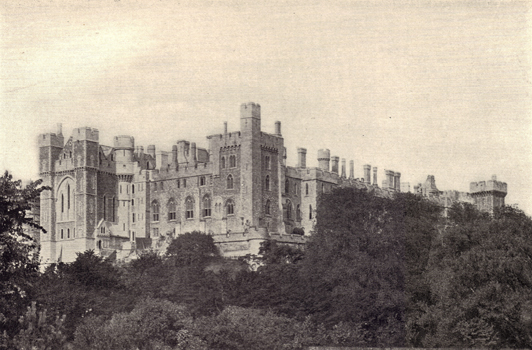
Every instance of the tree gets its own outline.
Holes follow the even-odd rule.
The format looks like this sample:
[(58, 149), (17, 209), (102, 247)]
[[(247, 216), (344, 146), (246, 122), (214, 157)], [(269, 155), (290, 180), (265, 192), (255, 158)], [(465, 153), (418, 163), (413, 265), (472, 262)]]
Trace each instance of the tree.
[(199, 266), (203, 267), (208, 263), (220, 257), (219, 251), (215, 245), (212, 236), (196, 231), (179, 235), (179, 236), (173, 240), (167, 249), (166, 256), (166, 261), (176, 267), (181, 266)]
[(29, 304), (28, 294), (31, 293), (31, 282), (38, 274), (38, 250), (32, 237), (24, 232), (24, 227), (42, 228), (26, 215), (31, 208), (31, 203), (38, 200), (40, 193), (49, 188), (41, 186), (42, 180), (32, 182), (22, 189), (21, 180), (15, 181), (7, 171), (0, 178), (0, 328), (7, 330), (10, 335), (15, 335), (19, 328), (17, 318)]
[(532, 312), (532, 219), (521, 211), (508, 207), (499, 208), (492, 216), (478, 212), (468, 204), (452, 207), (449, 224), (442, 237), (440, 244), (435, 247), (427, 276), (429, 280), (431, 293), (431, 302), (427, 307), (425, 314), (418, 317), (417, 324), (425, 331), (420, 344), (426, 347), (463, 347), (526, 348), (532, 344), (532, 330), (530, 321)]

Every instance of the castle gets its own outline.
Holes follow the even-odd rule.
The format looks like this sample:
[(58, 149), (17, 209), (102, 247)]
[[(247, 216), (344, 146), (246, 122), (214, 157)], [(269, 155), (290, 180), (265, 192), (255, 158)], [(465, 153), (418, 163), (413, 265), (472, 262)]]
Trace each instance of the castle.
[[(385, 169), (385, 179), (378, 185), (378, 168), (364, 165), (362, 179), (354, 178), (354, 161), (349, 161), (349, 174), (346, 173), (346, 160), (331, 155), (328, 149), (318, 150), (319, 168), (306, 167), (306, 149), (298, 147), (298, 158), (296, 167), (286, 165), (286, 153), (280, 122), (276, 122), (274, 134), (261, 131), (260, 104), (246, 103), (240, 107), (240, 131), (229, 132), (225, 122), (223, 133), (207, 136), (209, 149), (200, 148), (193, 142), (181, 140), (176, 142), (170, 152), (158, 150), (151, 144), (147, 149), (136, 145), (132, 136), (115, 136), (113, 147), (100, 145), (98, 130), (86, 127), (74, 129), (66, 144), (60, 125), (57, 133), (39, 134), (39, 171), (44, 183), (53, 190), (41, 193), (40, 206), (40, 224), (48, 231), (40, 236), (42, 263), (75, 261), (76, 253), (91, 249), (103, 256), (114, 256), (118, 259), (135, 259), (143, 249), (163, 250), (171, 239), (177, 235), (195, 230), (211, 234), (223, 255), (233, 257), (257, 252), (262, 241), (272, 239), (294, 245), (304, 244), (313, 227), (318, 196), (337, 186), (347, 186), (371, 189), (379, 196), (391, 196), (409, 184), (401, 184), (401, 173)], [(487, 211), (504, 204), (506, 184), (495, 180), (471, 184), (471, 193), (439, 192), (430, 176), (426, 183), (415, 187), (415, 191), (438, 201), (447, 208), (455, 200), (467, 200)]]

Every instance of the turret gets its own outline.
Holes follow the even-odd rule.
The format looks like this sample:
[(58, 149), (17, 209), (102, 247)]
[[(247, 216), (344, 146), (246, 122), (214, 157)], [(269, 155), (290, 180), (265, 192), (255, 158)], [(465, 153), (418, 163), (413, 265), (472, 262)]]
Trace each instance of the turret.
[(487, 181), (473, 182), (470, 183), (470, 194), (473, 198), (476, 206), (480, 210), (489, 212), (493, 212), (494, 209), (505, 205), (505, 198), (507, 194), (507, 183), (498, 181), (496, 175), (493, 175), (491, 180)]
[(377, 177), (378, 173), (378, 169), (377, 167), (373, 167), (373, 185), (378, 186), (378, 179)]
[(250, 133), (254, 135), (259, 135), (261, 128), (261, 116), (260, 105), (252, 102), (248, 102), (241, 105), (240, 111), (240, 115), (241, 129), (242, 134)]
[(119, 136), (115, 136), (114, 141), (115, 154), (116, 158), (115, 161), (119, 163), (129, 163), (133, 161), (133, 152), (135, 148), (134, 143), (134, 137), (125, 135), (121, 135)]
[(343, 158), (341, 160), (341, 176), (342, 178), (346, 178), (346, 160), (347, 159)]
[(331, 159), (332, 163), (332, 167), (331, 172), (337, 174), (338, 174), (339, 157), (337, 156), (333, 156)]
[(371, 165), (367, 164), (363, 166), (364, 176), (364, 182), (367, 184), (371, 184), (371, 173), (370, 175), (371, 169)]
[(329, 171), (330, 155), (330, 150), (328, 149), (321, 149), (319, 150), (318, 151), (318, 158), (319, 168), (325, 171)]
[(306, 166), (306, 156), (307, 150), (304, 148), (298, 148), (298, 167), (303, 168), (307, 167)]
[(280, 121), (276, 121), (275, 124), (275, 133), (277, 136), (281, 136), (282, 135), (281, 132), (281, 123)]

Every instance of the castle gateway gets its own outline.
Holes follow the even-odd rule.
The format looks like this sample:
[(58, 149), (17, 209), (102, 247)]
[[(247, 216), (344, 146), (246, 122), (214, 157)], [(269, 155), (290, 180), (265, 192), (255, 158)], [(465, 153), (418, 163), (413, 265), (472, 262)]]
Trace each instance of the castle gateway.
[[(298, 162), (296, 167), (286, 166), (286, 152), (279, 122), (275, 122), (275, 132), (271, 134), (261, 131), (260, 104), (249, 103), (240, 105), (240, 131), (228, 132), (225, 122), (223, 133), (207, 136), (209, 149), (197, 148), (195, 143), (183, 140), (177, 141), (170, 151), (156, 150), (155, 146), (136, 146), (132, 136), (115, 136), (113, 147), (99, 144), (99, 130), (87, 127), (74, 129), (69, 139), (65, 141), (60, 126), (58, 132), (39, 135), (39, 171), (44, 183), (53, 190), (41, 193), (41, 225), (47, 230), (40, 236), (42, 263), (75, 261), (76, 253), (91, 249), (103, 256), (115, 255), (119, 259), (133, 259), (144, 249), (164, 250), (173, 237), (196, 230), (212, 235), (223, 255), (233, 257), (257, 253), (261, 242), (271, 238), (293, 246), (303, 244), (313, 228), (318, 195), (338, 185), (372, 189), (377, 195), (390, 196), (401, 189), (400, 173), (386, 169), (381, 187), (377, 183), (377, 168), (364, 164), (363, 178), (355, 179), (353, 161), (349, 162), (349, 175), (346, 171), (346, 160), (331, 155), (328, 149), (318, 151), (319, 168), (306, 167), (306, 149), (298, 147)], [(416, 192), (437, 199), (446, 207), (456, 200), (470, 201), (487, 211), (504, 204), (506, 184), (495, 180), (471, 185), (472, 193), (439, 192), (430, 177), (425, 184), (416, 186)]]

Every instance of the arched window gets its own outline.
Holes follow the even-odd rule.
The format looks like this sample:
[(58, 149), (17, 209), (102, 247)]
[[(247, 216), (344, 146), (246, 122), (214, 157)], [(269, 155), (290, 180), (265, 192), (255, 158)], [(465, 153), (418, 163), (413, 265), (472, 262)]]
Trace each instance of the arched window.
[(289, 181), (287, 178), (285, 181), (285, 193), (289, 193)]
[(300, 205), (298, 203), (296, 211), (296, 219), (297, 221), (301, 221)]
[(286, 219), (290, 220), (292, 217), (292, 204), (290, 200), (287, 200), (286, 203)]
[(176, 220), (177, 217), (176, 212), (176, 205), (174, 200), (172, 199), (170, 199), (167, 206), (168, 208), (168, 220)]
[(211, 199), (209, 195), (205, 195), (203, 199), (203, 217), (210, 217), (211, 215)]
[(233, 189), (233, 185), (234, 185), (233, 181), (233, 177), (230, 173), (227, 178), (227, 189)]
[(192, 198), (188, 196), (185, 202), (186, 212), (186, 218), (189, 219), (193, 218), (194, 216), (194, 202)]
[(233, 215), (234, 213), (234, 204), (233, 200), (229, 199), (226, 203), (226, 214), (229, 215)]
[(267, 215), (271, 215), (271, 204), (270, 200), (267, 200), (265, 204), (265, 214)]
[(235, 155), (231, 155), (229, 158), (229, 167), (236, 167), (236, 157)]
[(154, 222), (158, 222), (159, 220), (159, 215), (160, 207), (158, 202), (157, 201), (153, 201), (152, 204), (152, 217)]
[(311, 220), (313, 217), (312, 209), (312, 205), (309, 205), (309, 219)]
[(265, 190), (269, 191), (270, 189), (270, 177), (268, 174), (265, 179)]
[(225, 157), (222, 157), (221, 160), (221, 168), (225, 168), (226, 166), (225, 161)]
[(309, 193), (309, 187), (308, 182), (305, 186), (305, 194), (308, 195)]

